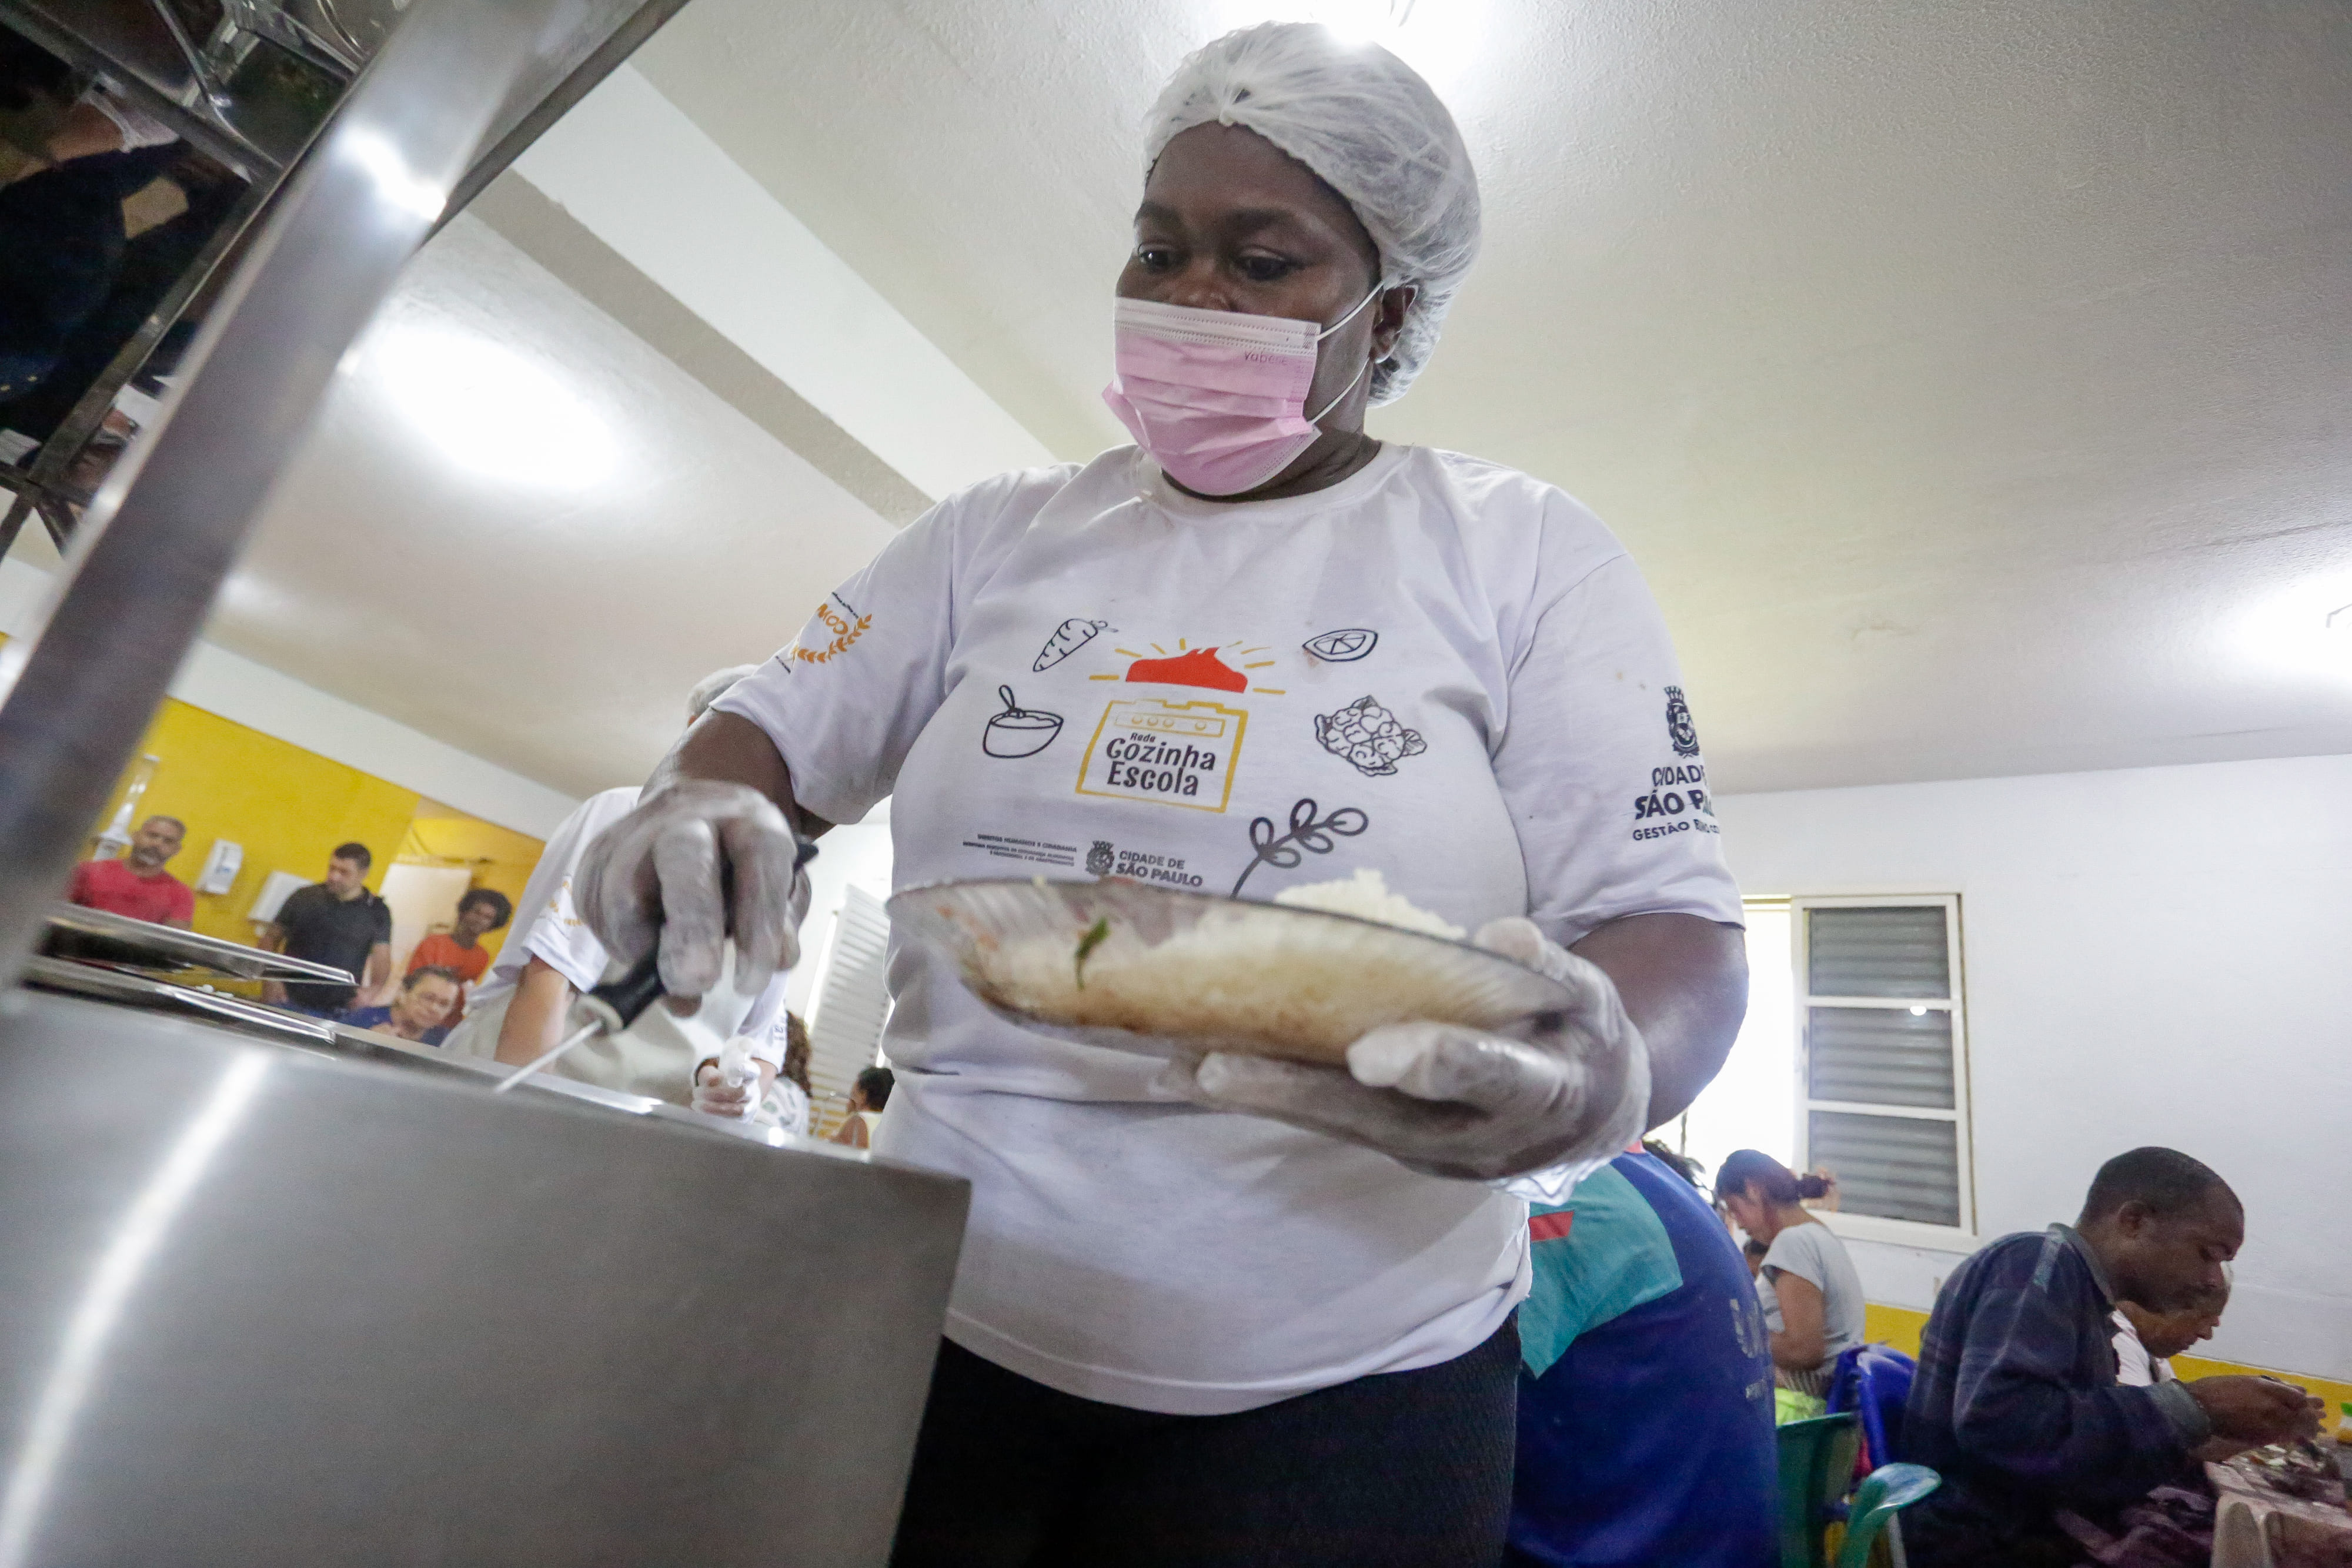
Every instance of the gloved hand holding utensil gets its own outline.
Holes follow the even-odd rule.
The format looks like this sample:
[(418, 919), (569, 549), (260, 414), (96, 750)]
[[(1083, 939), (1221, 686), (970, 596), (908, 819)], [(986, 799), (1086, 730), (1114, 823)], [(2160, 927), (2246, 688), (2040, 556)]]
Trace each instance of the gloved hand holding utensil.
[(588, 925), (610, 953), (628, 963), (656, 953), (662, 990), (671, 998), (696, 1000), (718, 984), (730, 936), (735, 946), (734, 987), (754, 995), (774, 973), (798, 961), (798, 929), (812, 898), (804, 865), (814, 846), (802, 842), (774, 801), (746, 785), (686, 778), (661, 787), (590, 845), (582, 862), (576, 903)]
[(572, 1004), (566, 1021), (574, 1026), (559, 1043), (509, 1073), (495, 1086), (494, 1092), (507, 1092), (581, 1045), (604, 1035), (617, 1034), (628, 1027), (663, 994), (654, 959), (647, 955), (618, 979), (611, 980), (579, 997)]
[[(805, 866), (818, 853), (815, 843), (799, 840), (772, 804), (746, 787), (690, 781), (665, 790), (656, 802), (681, 791), (689, 798), (649, 813), (642, 806), (592, 843), (582, 863), (582, 890), (576, 901), (610, 951), (632, 961), (626, 973), (575, 999), (568, 1021), (574, 1026), (562, 1041), (499, 1082), (495, 1092), (505, 1092), (592, 1039), (621, 1032), (663, 995), (698, 1003), (725, 969), (729, 935), (753, 928), (757, 949), (738, 934), (734, 985), (762, 988), (774, 973), (798, 961), (797, 929), (812, 896)], [(635, 937), (635, 946), (622, 946), (596, 919), (600, 883), (611, 891), (603, 904), (617, 912), (617, 925)], [(781, 908), (738, 897), (746, 887), (785, 890)], [(718, 856), (720, 844), (743, 846), (745, 858)], [(651, 875), (649, 909), (642, 891), (641, 871)], [(782, 833), (781, 872), (778, 865), (776, 833)]]

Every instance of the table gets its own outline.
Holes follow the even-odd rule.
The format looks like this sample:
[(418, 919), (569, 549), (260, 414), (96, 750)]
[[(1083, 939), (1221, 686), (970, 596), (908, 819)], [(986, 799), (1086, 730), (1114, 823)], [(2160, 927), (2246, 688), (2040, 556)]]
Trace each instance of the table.
[(2352, 1511), (2343, 1504), (2315, 1501), (2287, 1495), (2252, 1469), (2232, 1462), (2207, 1464), (2206, 1470), (2218, 1496), (2212, 1568), (2352, 1568)]

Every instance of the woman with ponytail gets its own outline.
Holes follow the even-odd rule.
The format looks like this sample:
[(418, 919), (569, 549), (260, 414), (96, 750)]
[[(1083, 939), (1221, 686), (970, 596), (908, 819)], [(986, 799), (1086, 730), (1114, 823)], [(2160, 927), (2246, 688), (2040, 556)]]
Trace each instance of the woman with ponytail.
[(1775, 1371), (1777, 1406), (1781, 1422), (1822, 1415), (1836, 1355), (1864, 1340), (1864, 1305), (1860, 1280), (1843, 1244), (1833, 1232), (1801, 1204), (1803, 1199), (1822, 1197), (1832, 1188), (1829, 1179), (1811, 1173), (1801, 1178), (1769, 1155), (1742, 1149), (1727, 1157), (1717, 1174), (1717, 1191), (1722, 1205), (1748, 1238), (1767, 1247), (1758, 1281)]

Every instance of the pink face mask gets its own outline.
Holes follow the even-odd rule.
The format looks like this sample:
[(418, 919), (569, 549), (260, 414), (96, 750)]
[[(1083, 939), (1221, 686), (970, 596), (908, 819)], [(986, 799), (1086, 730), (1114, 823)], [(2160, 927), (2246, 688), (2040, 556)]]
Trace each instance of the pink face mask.
[(1177, 483), (1202, 495), (1231, 497), (1265, 485), (1307, 450), (1320, 434), (1316, 423), (1352, 390), (1355, 381), (1311, 417), (1302, 411), (1317, 366), (1318, 342), (1345, 325), (1381, 292), (1377, 287), (1338, 322), (1318, 331), (1316, 322), (1120, 298), (1115, 305), (1115, 375), (1103, 398), (1148, 455)]

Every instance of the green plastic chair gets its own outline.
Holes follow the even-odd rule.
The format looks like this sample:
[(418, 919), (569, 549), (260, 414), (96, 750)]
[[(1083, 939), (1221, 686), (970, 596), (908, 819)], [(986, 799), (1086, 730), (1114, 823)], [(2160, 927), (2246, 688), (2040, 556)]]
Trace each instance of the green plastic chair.
[(1925, 1499), (1940, 1486), (1940, 1474), (1928, 1467), (1895, 1462), (1879, 1467), (1864, 1480), (1850, 1504), (1846, 1535), (1834, 1568), (1866, 1568), (1874, 1543), (1887, 1529), (1897, 1512)]
[(1778, 1448), (1780, 1558), (1781, 1568), (1829, 1568), (1823, 1532), (1851, 1484), (1861, 1440), (1856, 1416), (1848, 1412), (1780, 1425), (1776, 1429)]

